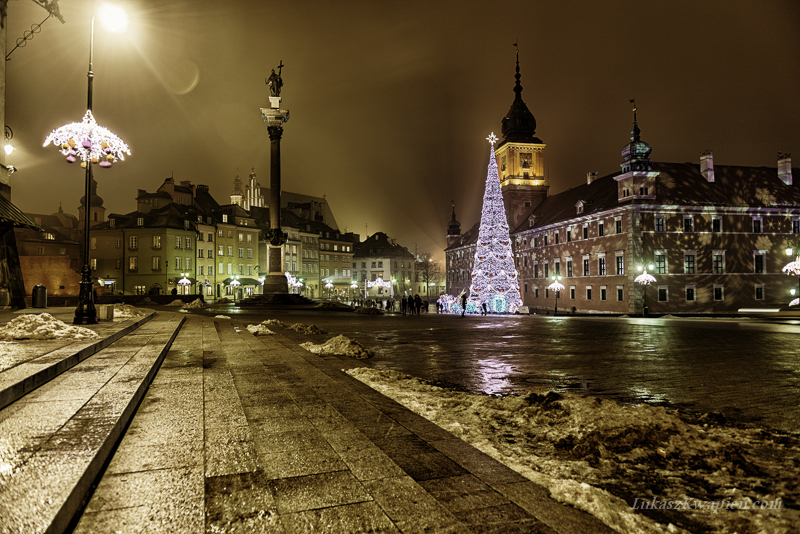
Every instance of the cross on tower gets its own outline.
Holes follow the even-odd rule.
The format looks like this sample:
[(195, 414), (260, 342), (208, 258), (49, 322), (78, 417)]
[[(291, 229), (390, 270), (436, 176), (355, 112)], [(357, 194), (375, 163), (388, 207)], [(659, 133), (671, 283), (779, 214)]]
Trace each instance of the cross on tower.
[(279, 67), (278, 65), (279, 71), (278, 75), (280, 76), (281, 75), (282, 67), (284, 66), (282, 62), (282, 60), (280, 60)]

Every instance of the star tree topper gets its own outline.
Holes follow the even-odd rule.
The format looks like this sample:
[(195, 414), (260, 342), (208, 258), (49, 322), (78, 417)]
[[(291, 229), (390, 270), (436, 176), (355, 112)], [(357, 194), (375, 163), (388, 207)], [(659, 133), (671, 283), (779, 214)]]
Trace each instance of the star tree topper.
[(497, 141), (498, 139), (493, 132), (492, 132), (489, 137), (486, 138), (490, 143), (492, 146), (493, 147)]

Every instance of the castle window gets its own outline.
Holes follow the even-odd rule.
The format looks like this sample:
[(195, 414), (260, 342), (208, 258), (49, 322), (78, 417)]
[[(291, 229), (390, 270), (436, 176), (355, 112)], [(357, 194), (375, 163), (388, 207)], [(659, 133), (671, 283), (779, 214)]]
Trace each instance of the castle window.
[(755, 284), (755, 299), (758, 300), (763, 300), (764, 298), (764, 285), (762, 284)]
[(762, 231), (762, 218), (760, 217), (754, 217), (752, 223), (753, 233), (761, 233)]
[(656, 250), (654, 253), (654, 261), (656, 274), (667, 274), (667, 254), (666, 250)]
[(765, 272), (766, 254), (766, 250), (759, 250), (754, 252), (754, 273), (758, 274), (762, 274)]
[(684, 232), (688, 233), (693, 232), (694, 228), (693, 227), (693, 219), (691, 216), (687, 216), (685, 217), (684, 218)]
[(664, 232), (665, 226), (665, 219), (663, 215), (656, 215), (655, 220), (655, 231), (658, 232)]
[(686, 285), (685, 288), (685, 295), (686, 301), (691, 302), (697, 301), (696, 300), (696, 286), (694, 285)]

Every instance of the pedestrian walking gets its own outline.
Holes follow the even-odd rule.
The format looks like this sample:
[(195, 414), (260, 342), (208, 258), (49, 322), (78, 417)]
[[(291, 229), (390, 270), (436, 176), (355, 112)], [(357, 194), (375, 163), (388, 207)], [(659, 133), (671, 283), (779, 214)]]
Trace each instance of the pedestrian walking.
[(467, 302), (467, 297), (468, 299), (466, 292), (465, 292), (461, 294), (462, 315), (461, 313), (462, 318), (465, 315)]
[(417, 293), (414, 298), (414, 301), (417, 315), (420, 315), (422, 306), (422, 301), (419, 295)]
[(403, 295), (400, 304), (401, 311), (404, 316), (406, 315), (407, 305), (407, 299), (405, 295)]

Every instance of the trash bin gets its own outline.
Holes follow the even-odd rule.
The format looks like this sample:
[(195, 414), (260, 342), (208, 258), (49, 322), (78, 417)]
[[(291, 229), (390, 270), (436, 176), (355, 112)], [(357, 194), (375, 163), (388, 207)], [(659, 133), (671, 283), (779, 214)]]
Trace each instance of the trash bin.
[(32, 293), (32, 307), (37, 308), (47, 308), (47, 294), (46, 287), (40, 284), (38, 284), (33, 288)]

